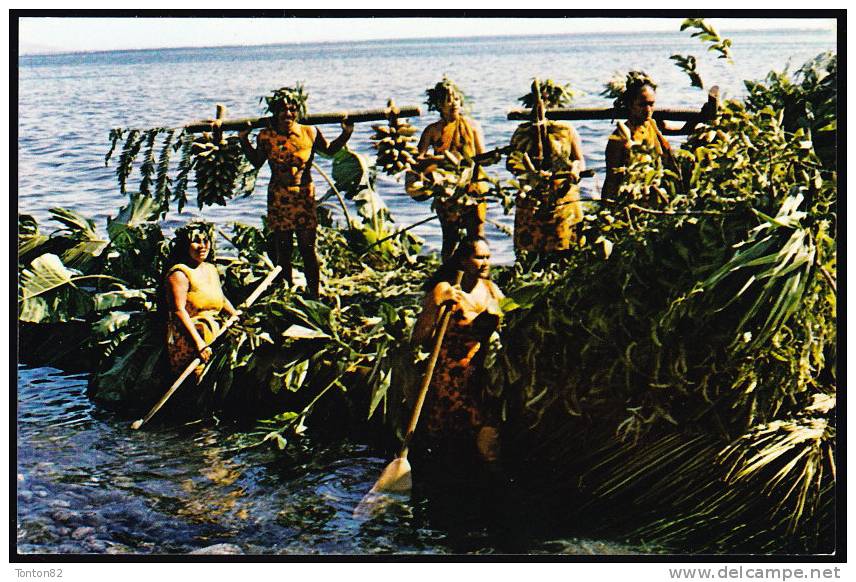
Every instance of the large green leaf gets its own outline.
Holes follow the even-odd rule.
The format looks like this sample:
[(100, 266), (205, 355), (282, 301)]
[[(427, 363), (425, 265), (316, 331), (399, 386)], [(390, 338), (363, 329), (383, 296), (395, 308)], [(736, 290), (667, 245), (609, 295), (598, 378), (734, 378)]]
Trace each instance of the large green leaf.
[(74, 285), (74, 281), (80, 279), (77, 272), (67, 268), (56, 255), (47, 253), (33, 260), (29, 267), (23, 270), (20, 275), (19, 320), (36, 323), (52, 321), (67, 321), (87, 314), (92, 308), (92, 298)]
[(116, 217), (112, 219), (108, 218), (108, 224), (107, 228), (111, 241), (123, 236), (127, 237), (129, 230), (142, 224), (156, 220), (160, 211), (160, 207), (157, 201), (153, 198), (146, 195), (136, 193), (130, 195), (130, 199), (127, 205), (122, 207)]
[(39, 232), (38, 224), (34, 217), (27, 215), (19, 214), (18, 219), (18, 254), (19, 260), (23, 257), (41, 246), (50, 239)]
[(337, 189), (350, 199), (366, 188), (373, 189), (372, 180), (368, 164), (365, 158), (345, 146), (333, 156), (332, 169), (332, 177)]

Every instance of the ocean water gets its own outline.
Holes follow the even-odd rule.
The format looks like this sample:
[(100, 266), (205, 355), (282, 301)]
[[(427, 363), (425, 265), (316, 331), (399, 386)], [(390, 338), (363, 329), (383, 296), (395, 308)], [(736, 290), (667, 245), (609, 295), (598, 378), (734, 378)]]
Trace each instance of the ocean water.
[[(259, 98), (273, 89), (302, 80), (310, 95), (309, 107), (313, 112), (384, 107), (390, 96), (400, 105), (422, 105), (423, 115), (410, 120), (419, 130), (438, 118), (423, 105), (425, 89), (446, 75), (454, 79), (471, 100), (471, 116), (482, 125), (487, 148), (506, 145), (517, 123), (506, 119), (507, 110), (519, 106), (518, 97), (526, 93), (533, 77), (568, 83), (580, 93), (575, 104), (582, 107), (610, 106), (599, 93), (615, 71), (646, 70), (659, 84), (658, 107), (695, 107), (705, 102), (706, 92), (690, 87), (687, 77), (668, 60), (672, 54), (696, 54), (699, 69), (707, 85), (719, 84), (725, 97), (742, 95), (744, 79), (759, 79), (772, 69), (795, 68), (822, 51), (835, 49), (835, 34), (821, 31), (735, 32), (733, 66), (706, 53), (706, 47), (685, 33), (615, 35), (597, 34), (485, 39), (443, 39), (249, 47), (131, 51), (22, 57), (19, 62), (19, 191), (19, 211), (45, 218), (49, 207), (62, 206), (91, 215), (101, 226), (126, 200), (118, 189), (113, 166), (104, 167), (110, 128), (178, 126), (192, 120), (213, 117), (217, 102), (227, 106), (231, 117), (260, 115)], [(197, 214), (222, 224), (233, 220), (257, 225), (265, 211), (268, 170), (263, 168), (254, 196), (233, 201), (226, 207), (187, 208), (183, 215), (169, 214), (166, 226), (174, 226)], [(608, 121), (577, 122), (588, 166), (597, 169), (597, 177), (583, 180), (584, 197), (596, 196), (602, 183), (606, 140), (614, 125)], [(430, 203), (414, 203), (394, 179), (381, 175), (376, 186), (400, 227), (431, 216)], [(507, 263), (513, 259), (510, 238), (489, 224), (487, 228), (496, 260)], [(349, 146), (373, 158), (370, 124), (358, 124)], [(432, 250), (439, 248), (439, 225), (434, 221), (415, 229)], [(497, 206), (491, 206), (487, 217), (510, 227), (514, 221)], [(322, 126), (323, 135), (333, 139), (340, 129), (336, 126)], [(507, 177), (500, 164), (490, 169), (499, 177)], [(314, 178), (321, 193), (327, 186), (318, 175)], [(330, 162), (317, 160), (326, 171)]]
[[(49, 207), (69, 207), (94, 218), (102, 229), (126, 199), (118, 190), (113, 168), (104, 165), (110, 128), (168, 126), (213, 116), (216, 103), (224, 103), (235, 118), (260, 114), (259, 97), (282, 85), (303, 81), (310, 92), (310, 109), (318, 111), (383, 107), (390, 96), (400, 105), (422, 105), (425, 89), (447, 74), (471, 97), (471, 116), (481, 124), (488, 148), (506, 144), (517, 123), (505, 119), (535, 76), (567, 83), (580, 92), (578, 106), (609, 106), (599, 93), (614, 71), (644, 69), (660, 83), (658, 106), (700, 106), (705, 98), (669, 60), (671, 54), (696, 54), (706, 84), (719, 84), (725, 97), (742, 95), (742, 79), (759, 79), (772, 69), (795, 68), (820, 52), (836, 49), (834, 32), (792, 30), (733, 33), (734, 65), (713, 58), (698, 41), (683, 33), (618, 35), (596, 34), (510, 38), (425, 40), (111, 52), (20, 57), (18, 65), (18, 210), (46, 220)], [(449, 519), (438, 517), (428, 496), (399, 503), (374, 520), (356, 521), (350, 512), (387, 462), (359, 443), (319, 446), (284, 457), (268, 450), (234, 451), (228, 431), (209, 424), (172, 427), (158, 426), (133, 434), (125, 418), (98, 409), (85, 398), (86, 377), (46, 368), (18, 367), (17, 546), (19, 553), (127, 553), (160, 554), (184, 553), (216, 543), (234, 543), (245, 552), (261, 554), (496, 553), (506, 549), (489, 524), (476, 513), (452, 527)], [(539, 532), (523, 544), (529, 553), (622, 554), (648, 551), (609, 540), (563, 537), (564, 532)], [(222, 224), (234, 220), (258, 225), (263, 214), (268, 171), (262, 170), (257, 193), (224, 206), (169, 215), (167, 228), (199, 215)], [(613, 125), (607, 121), (577, 122), (588, 164), (599, 176), (586, 181), (584, 196), (595, 196), (602, 181), (605, 143)], [(412, 202), (395, 180), (381, 176), (377, 187), (401, 227), (430, 216), (429, 204)], [(496, 259), (507, 263), (512, 257), (509, 238), (488, 225)], [(371, 155), (370, 126), (358, 125), (350, 144), (357, 151)], [(435, 222), (415, 229), (434, 250), (439, 246), (439, 230)], [(488, 217), (510, 226), (513, 218), (491, 206)], [(420, 129), (437, 117), (424, 110), (423, 116), (410, 121)], [(336, 137), (337, 126), (322, 127), (326, 137)]]

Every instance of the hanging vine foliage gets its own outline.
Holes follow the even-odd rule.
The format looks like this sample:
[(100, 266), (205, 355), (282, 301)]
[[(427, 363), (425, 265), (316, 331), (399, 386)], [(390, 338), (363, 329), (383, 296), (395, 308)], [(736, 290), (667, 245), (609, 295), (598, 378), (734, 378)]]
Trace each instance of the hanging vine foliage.
[[(257, 171), (249, 162), (244, 155), (237, 137), (229, 137), (216, 142), (209, 133), (196, 137), (181, 131), (176, 139), (177, 128), (155, 128), (143, 130), (117, 128), (110, 131), (111, 146), (105, 158), (105, 165), (109, 163), (119, 142), (124, 139), (116, 170), (120, 191), (126, 194), (129, 180), (135, 167), (139, 161), (139, 180), (137, 189), (141, 194), (153, 196), (160, 206), (163, 216), (175, 202), (180, 213), (186, 205), (190, 174), (194, 173), (194, 182), (197, 192), (196, 203), (199, 209), (212, 205), (225, 205), (228, 200), (238, 195), (248, 196), (254, 190)], [(179, 151), (179, 159), (176, 165), (171, 155)]]

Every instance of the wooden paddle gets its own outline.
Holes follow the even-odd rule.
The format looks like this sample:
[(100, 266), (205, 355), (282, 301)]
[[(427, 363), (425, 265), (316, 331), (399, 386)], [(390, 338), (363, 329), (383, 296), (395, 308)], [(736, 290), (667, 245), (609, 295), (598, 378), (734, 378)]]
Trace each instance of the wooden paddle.
[[(433, 348), (427, 366), (417, 397), (401, 450), (397, 458), (390, 462), (381, 474), (379, 478), (370, 491), (369, 495), (388, 492), (404, 493), (412, 490), (412, 480), (411, 467), (407, 457), (409, 450), (409, 444), (415, 431), (428, 390), (446, 331), (452, 314), (452, 309), (446, 306), (439, 321)], [(458, 270), (454, 286), (459, 287), (464, 273)]]
[[(186, 379), (201, 363), (201, 358), (197, 357), (190, 363), (161, 398), (144, 417), (135, 421), (131, 425), (132, 429), (137, 430), (154, 416), (166, 402), (182, 384)], [(276, 266), (258, 286), (243, 304), (243, 308), (249, 308), (261, 294), (271, 283), (282, 270), (282, 266)], [(225, 323), (206, 346), (207, 347), (211, 345), (232, 325), (238, 320), (238, 316), (233, 314)]]

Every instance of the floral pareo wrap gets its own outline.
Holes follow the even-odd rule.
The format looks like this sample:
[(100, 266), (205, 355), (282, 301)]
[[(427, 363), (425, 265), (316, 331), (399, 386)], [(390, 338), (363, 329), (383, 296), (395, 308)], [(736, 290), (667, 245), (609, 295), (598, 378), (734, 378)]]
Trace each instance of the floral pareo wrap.
[(314, 183), (296, 186), (278, 186), (272, 181), (268, 189), (267, 214), (267, 225), (273, 231), (310, 230), (317, 228), (317, 218)]

